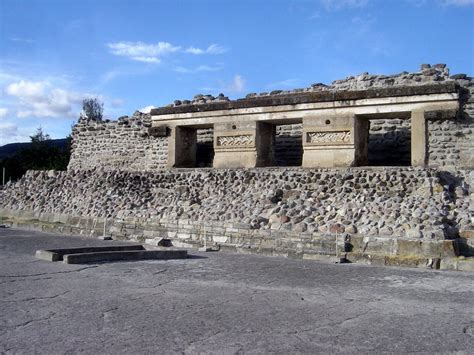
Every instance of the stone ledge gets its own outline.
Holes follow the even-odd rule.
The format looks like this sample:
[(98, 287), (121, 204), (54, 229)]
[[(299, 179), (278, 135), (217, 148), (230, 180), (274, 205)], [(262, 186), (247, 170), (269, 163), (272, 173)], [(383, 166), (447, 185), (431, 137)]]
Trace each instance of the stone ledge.
[[(364, 237), (360, 235), (351, 235), (351, 241), (353, 248), (352, 252), (344, 253), (344, 242), (341, 238), (336, 242), (336, 236), (311, 234), (308, 238), (296, 234), (280, 232), (268, 235), (249, 230), (248, 233), (234, 233), (236, 236), (213, 235), (211, 230), (207, 234), (207, 239), (220, 240), (219, 246), (223, 250), (244, 253), (252, 253), (273, 256), (279, 256), (302, 259), (310, 259), (326, 261), (336, 261), (345, 257), (352, 262), (376, 265), (438, 268), (442, 265), (444, 269), (464, 270), (466, 262), (452, 264), (451, 260), (457, 260), (455, 247), (453, 240), (431, 240), (400, 238), (372, 237)], [(76, 221), (75, 225), (41, 221), (41, 217), (32, 219), (20, 219), (10, 215), (18, 215), (18, 210), (11, 213), (4, 209), (0, 210), (1, 216), (15, 227), (67, 234), (74, 234), (90, 236), (99, 235), (93, 228), (92, 218), (84, 217), (70, 217), (68, 221)], [(201, 226), (197, 226), (188, 233), (167, 233), (175, 246), (198, 248), (204, 245), (203, 235)], [(116, 233), (109, 233), (117, 240), (125, 240), (145, 243), (153, 233), (145, 233), (148, 229), (146, 223), (142, 223), (126, 232), (122, 230)], [(116, 227), (124, 221), (110, 221), (110, 227)], [(155, 234), (166, 233), (168, 228), (164, 228)], [(33, 213), (24, 213), (32, 217)]]
[(69, 264), (98, 263), (96, 262), (124, 261), (156, 260), (187, 259), (187, 250), (174, 250), (145, 250), (123, 251), (115, 251), (99, 252), (76, 254), (70, 254), (64, 255), (64, 263)]
[(232, 101), (220, 101), (203, 104), (187, 105), (171, 107), (164, 107), (152, 109), (150, 113), (153, 116), (169, 114), (187, 113), (209, 111), (238, 109), (245, 108), (301, 104), (317, 102), (343, 101), (352, 100), (391, 97), (423, 95), (450, 93), (458, 92), (459, 86), (454, 82), (447, 82), (449, 83), (413, 86), (403, 86), (352, 91), (331, 91), (290, 93), (282, 95), (277, 95), (249, 98)]

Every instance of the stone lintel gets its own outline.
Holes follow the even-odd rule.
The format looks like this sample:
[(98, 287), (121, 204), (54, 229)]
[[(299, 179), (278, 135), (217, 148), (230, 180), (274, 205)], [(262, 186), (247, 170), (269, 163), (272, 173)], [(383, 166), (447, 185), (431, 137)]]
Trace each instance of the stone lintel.
[(457, 93), (459, 89), (458, 85), (454, 82), (447, 82), (449, 83), (413, 86), (401, 86), (353, 91), (324, 91), (310, 92), (290, 93), (282, 95), (274, 95), (241, 99), (230, 101), (222, 101), (202, 104), (155, 108), (150, 111), (152, 116), (171, 114), (224, 110), (230, 110), (255, 107), (290, 105), (319, 102), (349, 101), (354, 100), (377, 98), (406, 96), (440, 94), (445, 93)]
[(458, 97), (452, 94), (443, 94), (426, 97), (407, 97), (372, 99), (362, 102), (349, 103), (333, 102), (325, 102), (295, 105), (247, 108), (247, 109), (173, 114), (153, 117), (153, 125), (183, 125), (196, 127), (217, 123), (229, 123), (247, 120), (284, 124), (293, 123), (300, 123), (304, 118), (318, 116), (344, 116), (349, 114), (364, 115), (383, 115), (399, 118), (400, 113), (405, 118), (410, 117), (410, 113), (415, 110), (422, 110), (429, 112), (455, 111), (459, 109)]

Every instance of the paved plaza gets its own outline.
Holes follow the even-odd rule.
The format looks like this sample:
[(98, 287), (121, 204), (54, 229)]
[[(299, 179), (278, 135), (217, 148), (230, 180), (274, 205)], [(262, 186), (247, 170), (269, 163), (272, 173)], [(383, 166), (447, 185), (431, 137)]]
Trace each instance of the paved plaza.
[(218, 252), (203, 254), (190, 249), (191, 257), (185, 260), (124, 262), (99, 264), (69, 265), (38, 260), (33, 256), (37, 249), (102, 245), (112, 242), (10, 229), (0, 229), (0, 353), (39, 353), (50, 354), (73, 353), (294, 353), (365, 353), (450, 352), (471, 353), (474, 348), (474, 273), (379, 267), (350, 264), (339, 265), (281, 258)]

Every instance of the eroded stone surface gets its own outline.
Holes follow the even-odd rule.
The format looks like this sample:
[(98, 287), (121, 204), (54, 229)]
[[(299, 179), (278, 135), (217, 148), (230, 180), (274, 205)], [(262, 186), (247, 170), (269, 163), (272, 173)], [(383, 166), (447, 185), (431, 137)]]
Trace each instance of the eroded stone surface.
[(118, 218), (136, 218), (182, 222), (190, 221), (203, 224), (215, 222), (238, 224), (243, 229), (264, 229), (329, 233), (341, 230), (332, 226), (337, 223), (364, 235), (375, 235), (417, 238), (439, 239), (455, 237), (460, 230), (472, 229), (470, 196), (474, 178), (473, 171), (440, 172), (434, 169), (399, 168), (347, 169), (336, 170), (332, 169), (307, 170), (303, 169), (268, 169), (247, 170), (234, 169), (224, 170), (181, 170), (141, 173), (100, 171), (38, 172), (30, 171), (22, 179), (0, 192), (0, 207), (15, 210), (27, 210), (39, 213), (56, 213), (80, 216)]
[(186, 353), (411, 353), (415, 352), (440, 353), (458, 352), (469, 353), (473, 342), (473, 318), (472, 295), (474, 288), (471, 274), (364, 266), (350, 264), (338, 265), (288, 259), (221, 253), (194, 253), (198, 258), (182, 260), (102, 264), (82, 266), (43, 262), (34, 258), (34, 250), (70, 246), (101, 245), (112, 243), (88, 239), (56, 236), (8, 229), (0, 231), (0, 296), (1, 300), (0, 327), (0, 353)]

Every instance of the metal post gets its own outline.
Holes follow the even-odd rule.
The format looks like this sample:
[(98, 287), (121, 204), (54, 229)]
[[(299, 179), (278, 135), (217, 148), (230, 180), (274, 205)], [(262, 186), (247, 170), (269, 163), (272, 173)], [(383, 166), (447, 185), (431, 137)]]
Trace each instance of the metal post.
[(5, 167), (3, 167), (3, 173), (2, 186), (6, 185), (5, 184)]
[(105, 239), (106, 234), (106, 230), (107, 218), (104, 218), (103, 232), (103, 236)]

